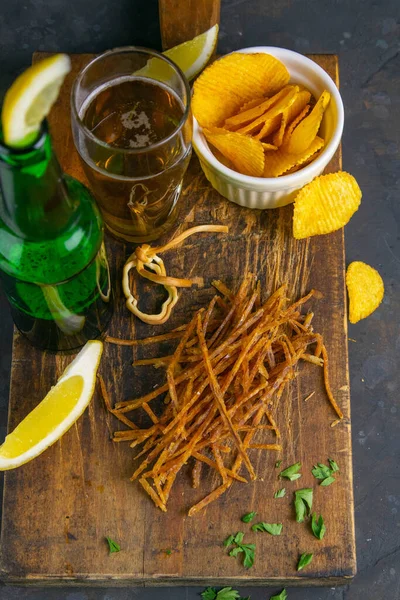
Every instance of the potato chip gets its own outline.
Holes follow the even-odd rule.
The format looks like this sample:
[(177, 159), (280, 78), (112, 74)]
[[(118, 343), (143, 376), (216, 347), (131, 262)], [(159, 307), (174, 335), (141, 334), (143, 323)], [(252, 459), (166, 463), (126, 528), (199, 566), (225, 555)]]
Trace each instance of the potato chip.
[(233, 132), (220, 128), (214, 127), (210, 129), (204, 129), (203, 132), (208, 142), (217, 148), (227, 159), (231, 161), (237, 171), (243, 174), (257, 177), (261, 177), (264, 169), (264, 151), (262, 143), (248, 136)]
[(278, 115), (271, 119), (267, 119), (264, 123), (260, 131), (256, 135), (252, 134), (256, 139), (260, 140), (264, 139), (278, 129), (282, 120), (282, 115)]
[(384, 284), (382, 279), (377, 270), (365, 263), (358, 261), (354, 261), (348, 266), (346, 274), (346, 283), (349, 299), (349, 319), (352, 324), (356, 323), (360, 320), (369, 316), (381, 304), (384, 294)]
[(293, 102), (287, 110), (287, 118), (289, 124), (304, 110), (305, 106), (309, 104), (311, 98), (311, 94), (308, 90), (302, 89), (304, 90), (299, 90)]
[(276, 105), (281, 101), (285, 102), (286, 97), (290, 99), (293, 92), (292, 90), (293, 86), (286, 86), (276, 94), (269, 98), (265, 98), (263, 102), (257, 104), (257, 105), (230, 117), (225, 121), (224, 126), (229, 129), (250, 123), (254, 121), (259, 117), (267, 112), (271, 107)]
[[(274, 101), (262, 115), (243, 127), (237, 130), (240, 133), (249, 134), (259, 128), (261, 124), (266, 122), (267, 120), (271, 120), (275, 117), (282, 114), (284, 110), (292, 104), (298, 92), (298, 86), (286, 86), (280, 93), (276, 95), (267, 102)], [(258, 107), (251, 110), (253, 111), (258, 111), (263, 107), (263, 103)], [(273, 101), (277, 96), (279, 96), (277, 100)]]
[(238, 114), (239, 114), (257, 106), (266, 100), (268, 99), (262, 95), (261, 97), (255, 98), (247, 102), (243, 105), (241, 107)]
[(329, 233), (339, 229), (346, 225), (360, 205), (362, 193), (354, 177), (346, 172), (341, 171), (336, 173), (319, 176), (301, 189), (295, 198), (293, 220), (293, 233), (296, 240), (316, 235)]
[(310, 105), (306, 105), (304, 108), (297, 116), (287, 127), (284, 133), (282, 144), (282, 146), (286, 146), (294, 130), (301, 121), (308, 113), (310, 109)]
[(284, 110), (282, 114), (282, 118), (279, 130), (275, 134), (272, 141), (278, 147), (282, 145), (285, 131), (289, 123), (291, 123), (303, 110), (309, 101), (311, 97), (311, 93), (307, 90), (300, 90), (297, 94), (292, 104), (288, 108)]
[(324, 91), (321, 95), (318, 101), (308, 116), (302, 120), (294, 130), (287, 143), (286, 150), (293, 154), (298, 154), (304, 151), (311, 143), (316, 136), (318, 132), (324, 112), (330, 101), (330, 92)]
[(284, 174), (289, 170), (296, 166), (300, 166), (301, 165), (315, 154), (324, 144), (324, 139), (317, 137), (306, 151), (301, 154), (294, 155), (287, 153), (284, 149), (280, 148), (275, 152), (271, 153), (265, 160), (264, 177), (277, 177)]
[(195, 82), (193, 87), (194, 91), (192, 102), (193, 113), (199, 123), (203, 128), (222, 124), (224, 120), (239, 110), (244, 103), (251, 100), (256, 96), (266, 95), (271, 96), (288, 83), (290, 76), (285, 66), (279, 60), (272, 56), (264, 53), (247, 54), (243, 53), (232, 53), (216, 61), (204, 70)]
[[(312, 162), (316, 160), (323, 150), (323, 145), (318, 151), (311, 155), (308, 159), (301, 163), (301, 165), (297, 165), (286, 172), (285, 171), (285, 175), (288, 175), (302, 169)], [(296, 155), (294, 156), (298, 156), (300, 155)]]
[(272, 144), (268, 143), (261, 142), (263, 149), (267, 151), (274, 151), (278, 150), (278, 147)]
[(274, 135), (272, 139), (273, 144), (277, 146), (278, 147), (282, 145), (284, 133), (287, 125), (288, 119), (288, 113), (286, 109), (282, 114), (281, 122), (280, 126), (278, 130)]
[(214, 147), (212, 151), (216, 159), (220, 162), (225, 166), (233, 170), (235, 170), (235, 165), (226, 157), (215, 147)]

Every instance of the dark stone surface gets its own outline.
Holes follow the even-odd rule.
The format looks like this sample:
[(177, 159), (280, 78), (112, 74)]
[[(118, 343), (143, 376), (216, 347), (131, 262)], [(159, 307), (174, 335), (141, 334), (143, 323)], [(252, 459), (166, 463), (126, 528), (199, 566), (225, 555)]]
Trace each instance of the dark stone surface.
[[(369, 318), (349, 328), (350, 358), (358, 568), (358, 574), (352, 585), (344, 588), (288, 589), (288, 600), (398, 600), (400, 596), (400, 404), (399, 399), (400, 303), (399, 286), (400, 264), (400, 158), (400, 14), (398, 0), (223, 0), (219, 52), (223, 53), (242, 47), (257, 45), (278, 45), (306, 53), (338, 53), (340, 57), (341, 88), (346, 110), (346, 121), (343, 142), (344, 168), (356, 176), (363, 191), (363, 201), (360, 209), (346, 228), (347, 261), (362, 260), (378, 268), (385, 280), (386, 294), (381, 308)], [(30, 63), (32, 51), (99, 52), (115, 46), (137, 44), (160, 48), (156, 0), (119, 0), (101, 3), (90, 0), (17, 0), (13, 2), (0, 0), (0, 33), (2, 66), (0, 70), (0, 94), (4, 92), (17, 74)], [(136, 598), (147, 600), (189, 600), (199, 598), (200, 589), (173, 588), (155, 589), (52, 589), (0, 588), (0, 600), (126, 600)], [(12, 327), (6, 302), (1, 296), (1, 353), (0, 434), (5, 435)], [(240, 589), (242, 596), (251, 595), (252, 600), (266, 600), (274, 591), (262, 589)]]

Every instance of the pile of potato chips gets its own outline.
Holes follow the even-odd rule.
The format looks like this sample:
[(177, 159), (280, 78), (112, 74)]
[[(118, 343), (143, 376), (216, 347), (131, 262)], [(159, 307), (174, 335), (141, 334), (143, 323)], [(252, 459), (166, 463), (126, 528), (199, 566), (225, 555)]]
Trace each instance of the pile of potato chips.
[(263, 53), (246, 54), (232, 53), (215, 62), (206, 69), (194, 84), (193, 112), (217, 158), (227, 166), (243, 174), (258, 177), (276, 177), (294, 172), (314, 160), (324, 146), (324, 139), (318, 135), (324, 112), (330, 101), (330, 94), (325, 90), (316, 103), (310, 91), (299, 85), (289, 85), (290, 76), (285, 66), (273, 56)]
[[(277, 177), (295, 172), (315, 159), (323, 148), (325, 142), (320, 132), (323, 115), (330, 101), (330, 94), (325, 90), (316, 101), (304, 86), (289, 84), (290, 76), (285, 66), (273, 56), (262, 53), (249, 54), (232, 53), (211, 64), (195, 82), (192, 104), (194, 114), (217, 159), (226, 166), (243, 174), (258, 177)], [(298, 192), (294, 201), (293, 222), (293, 234), (296, 239), (330, 233), (344, 227), (360, 206), (362, 194), (355, 178), (346, 172), (341, 171), (317, 177)], [(381, 303), (384, 293), (384, 283), (376, 270), (362, 262), (354, 262), (349, 266), (346, 277), (350, 306), (350, 322), (355, 323), (373, 312)]]

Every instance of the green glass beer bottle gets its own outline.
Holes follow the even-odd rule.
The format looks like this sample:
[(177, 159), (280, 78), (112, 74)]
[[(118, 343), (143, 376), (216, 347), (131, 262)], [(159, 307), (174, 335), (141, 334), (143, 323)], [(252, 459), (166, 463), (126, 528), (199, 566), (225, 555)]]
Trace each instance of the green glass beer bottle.
[(36, 347), (53, 351), (73, 351), (103, 332), (112, 314), (112, 295), (108, 266), (103, 239), (103, 223), (91, 193), (83, 184), (63, 173), (53, 152), (46, 122), (43, 122), (39, 135), (31, 146), (19, 150), (4, 145), (0, 134), (0, 277), (10, 304), (15, 325)]

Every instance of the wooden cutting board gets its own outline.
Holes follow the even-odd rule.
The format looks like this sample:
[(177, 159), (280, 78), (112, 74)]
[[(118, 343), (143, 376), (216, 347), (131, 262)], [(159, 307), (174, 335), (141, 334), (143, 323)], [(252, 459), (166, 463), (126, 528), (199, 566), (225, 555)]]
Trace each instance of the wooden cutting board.
[[(274, 465), (277, 455), (262, 453), (257, 466), (260, 479), (247, 485), (237, 484), (197, 517), (187, 518), (186, 511), (216, 484), (215, 473), (204, 473), (201, 490), (192, 490), (187, 472), (183, 473), (174, 487), (166, 515), (157, 510), (138, 484), (128, 481), (133, 469), (133, 451), (127, 446), (110, 442), (110, 432), (120, 427), (106, 412), (98, 393), (81, 419), (58, 443), (32, 462), (5, 475), (1, 546), (1, 570), (5, 582), (53, 584), (240, 585), (290, 584), (303, 585), (337, 584), (347, 582), (356, 572), (347, 339), (347, 323), (344, 275), (344, 231), (296, 242), (291, 235), (292, 206), (270, 211), (251, 211), (232, 204), (211, 188), (200, 168), (197, 158), (193, 156), (183, 187), (178, 232), (195, 224), (215, 222), (229, 225), (229, 235), (194, 235), (185, 245), (164, 255), (169, 274), (204, 276), (206, 285), (202, 290), (183, 290), (170, 322), (159, 328), (147, 326), (134, 318), (124, 307), (120, 283), (122, 266), (131, 249), (107, 237), (116, 297), (116, 310), (108, 332), (114, 336), (140, 338), (167, 331), (183, 323), (214, 294), (209, 282), (216, 277), (234, 287), (248, 270), (258, 274), (267, 293), (285, 281), (293, 298), (315, 286), (325, 297), (313, 303), (316, 329), (323, 333), (330, 356), (332, 387), (347, 419), (335, 428), (330, 428), (335, 416), (324, 393), (321, 369), (307, 364), (281, 401), (277, 418), (283, 432), (283, 466), (302, 461), (302, 479), (286, 483), (287, 497), (278, 500), (273, 497), (280, 484)], [(52, 355), (35, 350), (16, 331), (13, 346), (9, 422), (9, 431), (40, 401), (72, 358)], [(100, 369), (114, 401), (130, 398), (147, 392), (164, 377), (159, 371), (132, 369), (132, 359), (158, 355), (160, 348), (132, 349), (106, 345)], [(49, 118), (54, 145), (64, 171), (85, 181), (72, 138), (69, 111), (70, 86), (75, 76), (92, 56), (72, 55), (73, 69)], [(222, 542), (231, 532), (250, 529), (239, 521), (243, 513), (256, 510), (260, 520), (285, 524), (281, 537), (251, 533), (246, 537), (257, 544), (255, 567), (247, 571), (225, 552)], [(315, 511), (323, 516), (328, 530), (322, 542), (312, 536), (309, 525), (295, 523), (292, 492), (297, 488), (313, 486)], [(318, 486), (310, 471), (315, 462), (326, 462), (329, 456), (337, 460), (341, 470), (336, 482), (326, 489)], [(338, 82), (337, 56), (311, 56)], [(299, 573), (295, 570), (298, 557), (302, 552), (314, 552), (313, 564)], [(154, 287), (138, 282), (138, 290), (155, 306)], [(122, 552), (109, 556), (105, 535), (119, 542)], [(339, 150), (327, 169), (334, 172), (342, 166)], [(317, 393), (306, 403), (303, 399), (313, 390)]]

